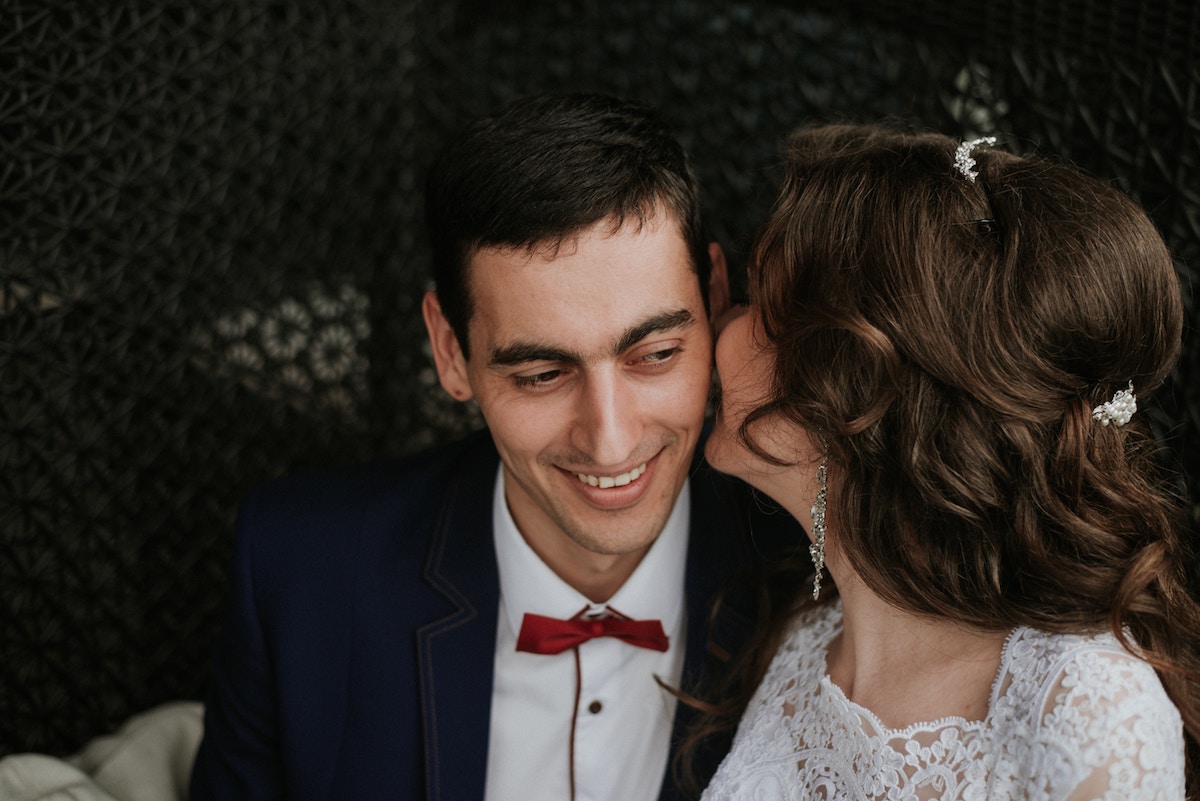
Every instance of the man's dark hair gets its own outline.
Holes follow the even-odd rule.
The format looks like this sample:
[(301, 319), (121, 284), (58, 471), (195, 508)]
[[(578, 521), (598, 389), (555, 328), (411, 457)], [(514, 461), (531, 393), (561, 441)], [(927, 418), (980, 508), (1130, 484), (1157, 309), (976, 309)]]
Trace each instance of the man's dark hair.
[(467, 330), (473, 310), (466, 267), (473, 253), (483, 247), (553, 248), (598, 222), (612, 218), (615, 231), (629, 220), (640, 226), (655, 218), (676, 221), (689, 250), (706, 304), (710, 262), (701, 223), (697, 185), (686, 153), (656, 113), (638, 105), (607, 96), (573, 94), (536, 96), (517, 100), (474, 122), (446, 146), (431, 169), (426, 185), (426, 222), (432, 248), (434, 280), (442, 312), (453, 329), (465, 356), (469, 356)]

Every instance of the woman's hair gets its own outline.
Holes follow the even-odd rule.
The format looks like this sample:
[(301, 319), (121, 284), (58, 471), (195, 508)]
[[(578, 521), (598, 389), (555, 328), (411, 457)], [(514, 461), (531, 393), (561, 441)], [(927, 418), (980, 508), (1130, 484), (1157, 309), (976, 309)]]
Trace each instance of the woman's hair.
[(954, 166), (957, 140), (863, 125), (797, 130), (787, 142), (785, 186), (751, 253), (750, 288), (776, 368), (766, 402), (743, 420), (741, 440), (761, 457), (772, 459), (751, 436), (756, 422), (773, 415), (819, 435), (829, 453), (829, 535), (867, 586), (897, 608), (995, 631), (1025, 625), (1051, 632), (1113, 631), (1157, 669), (1189, 732), (1189, 786), (1197, 792), (1196, 741), (1200, 734), (1200, 611), (1187, 586), (1191, 551), (1183, 536), (1179, 506), (1156, 466), (1154, 442), (1138, 414), (1127, 425), (1101, 425), (1092, 410), (1129, 385), (1143, 399), (1167, 377), (1180, 351), (1183, 312), (1174, 262), (1152, 222), (1135, 203), (1108, 185), (1060, 164), (980, 146), (973, 149), (975, 181)]

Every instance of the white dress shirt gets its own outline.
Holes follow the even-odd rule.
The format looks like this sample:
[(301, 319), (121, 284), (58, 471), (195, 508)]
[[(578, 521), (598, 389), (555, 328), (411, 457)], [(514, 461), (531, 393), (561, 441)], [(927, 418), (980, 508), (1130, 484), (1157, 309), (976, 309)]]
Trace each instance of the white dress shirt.
[[(516, 651), (517, 636), (525, 613), (568, 619), (587, 607), (601, 609), (558, 577), (534, 552), (519, 533), (505, 503), (503, 471), (501, 467), (494, 490), (494, 537), (501, 586), (487, 768), (486, 801), (570, 801), (571, 758), (574, 762), (575, 801), (655, 801), (667, 767), (676, 699), (656, 684), (655, 675), (677, 687), (683, 670), (685, 621), (684, 580), (689, 525), (689, 489), (686, 483), (662, 532), (629, 579), (606, 604), (632, 619), (659, 618), (670, 641), (666, 653), (633, 646), (611, 637), (596, 638), (578, 646), (578, 709), (575, 648), (553, 656)], [(574, 750), (570, 741), (574, 721)]]

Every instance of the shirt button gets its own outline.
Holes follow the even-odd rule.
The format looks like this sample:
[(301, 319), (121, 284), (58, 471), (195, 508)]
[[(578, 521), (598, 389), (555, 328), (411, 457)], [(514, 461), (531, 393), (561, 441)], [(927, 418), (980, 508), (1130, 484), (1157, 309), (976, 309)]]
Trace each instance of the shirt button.
[(593, 714), (597, 714), (601, 712), (603, 707), (602, 702), (595, 700), (590, 703), (588, 707), (588, 711)]

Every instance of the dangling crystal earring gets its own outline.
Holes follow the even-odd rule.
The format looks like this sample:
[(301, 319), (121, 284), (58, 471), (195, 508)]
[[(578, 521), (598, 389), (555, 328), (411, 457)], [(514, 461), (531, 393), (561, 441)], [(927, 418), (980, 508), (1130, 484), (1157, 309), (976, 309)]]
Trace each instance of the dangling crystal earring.
[(815, 570), (813, 589), (813, 599), (818, 600), (821, 587), (821, 579), (825, 564), (825, 541), (826, 527), (825, 522), (827, 490), (827, 470), (828, 458), (827, 453), (823, 458), (818, 468), (817, 475), (819, 490), (813, 505), (810, 510), (813, 524), (814, 543), (810, 545), (809, 551)]

